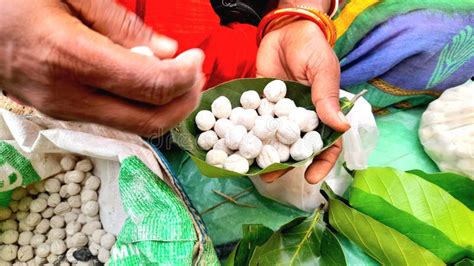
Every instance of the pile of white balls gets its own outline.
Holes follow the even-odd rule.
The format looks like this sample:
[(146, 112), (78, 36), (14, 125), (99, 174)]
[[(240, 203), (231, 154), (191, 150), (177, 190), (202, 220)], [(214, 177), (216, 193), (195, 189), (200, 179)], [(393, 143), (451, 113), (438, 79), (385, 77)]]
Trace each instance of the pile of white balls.
[(225, 96), (221, 96), (214, 100), (211, 106), (211, 111), (203, 110), (197, 113), (195, 120), (197, 126), (202, 132), (198, 138), (198, 146), (207, 152), (206, 162), (212, 165), (232, 171), (244, 174), (248, 172), (250, 167), (255, 161), (260, 168), (265, 168), (275, 163), (287, 162), (291, 158), (296, 161), (303, 161), (322, 149), (323, 143), (320, 135), (316, 130), (319, 122), (316, 112), (301, 107), (297, 107), (293, 100), (285, 98), (287, 90), (285, 82), (279, 80), (275, 80), (268, 83), (264, 89), (264, 98), (260, 98), (259, 94), (253, 90), (246, 91), (241, 96), (240, 101), (241, 107), (232, 108), (231, 102)]
[(115, 235), (103, 231), (99, 213), (98, 195), (97, 191), (100, 185), (100, 179), (90, 173), (93, 167), (90, 159), (79, 159), (71, 155), (67, 155), (59, 161), (64, 172), (55, 176), (31, 185), (26, 188), (20, 187), (13, 191), (11, 201), (8, 208), (0, 208), (0, 229), (2, 233), (0, 237), (0, 265), (93, 265), (94, 261), (104, 263), (108, 261), (111, 249), (115, 242)]

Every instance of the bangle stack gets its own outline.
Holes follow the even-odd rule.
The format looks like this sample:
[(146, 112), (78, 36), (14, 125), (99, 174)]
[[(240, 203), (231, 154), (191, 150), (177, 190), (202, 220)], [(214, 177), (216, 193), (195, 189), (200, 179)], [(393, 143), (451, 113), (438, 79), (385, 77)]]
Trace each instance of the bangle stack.
[[(276, 9), (267, 14), (259, 23), (257, 37), (257, 43), (260, 44), (260, 42), (267, 33), (291, 23), (292, 22), (303, 19), (309, 20), (315, 23), (321, 30), (324, 34), (328, 42), (332, 46), (334, 46), (336, 39), (336, 29), (334, 24), (329, 16), (313, 8), (303, 6), (299, 6), (294, 8), (286, 8)], [(331, 1), (336, 4), (330, 6), (333, 14), (337, 8), (337, 1)]]

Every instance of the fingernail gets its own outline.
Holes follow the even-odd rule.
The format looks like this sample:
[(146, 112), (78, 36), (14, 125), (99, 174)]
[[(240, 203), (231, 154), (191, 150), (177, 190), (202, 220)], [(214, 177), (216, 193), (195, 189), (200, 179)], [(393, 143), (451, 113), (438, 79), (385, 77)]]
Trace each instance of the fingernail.
[(348, 120), (345, 115), (341, 112), (339, 110), (338, 115), (340, 122), (344, 123), (345, 124), (350, 125), (349, 121)]
[(165, 52), (173, 54), (176, 52), (177, 48), (178, 45), (176, 41), (165, 37), (153, 36), (151, 42), (151, 46), (152, 46), (156, 49)]

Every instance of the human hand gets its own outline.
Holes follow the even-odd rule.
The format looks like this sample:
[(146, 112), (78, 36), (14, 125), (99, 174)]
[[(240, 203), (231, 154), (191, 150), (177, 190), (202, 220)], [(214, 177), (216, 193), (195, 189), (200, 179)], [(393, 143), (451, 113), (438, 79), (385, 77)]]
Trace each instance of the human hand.
[[(204, 84), (204, 76), (202, 72), (203, 52), (197, 49), (189, 50), (172, 59), (177, 49), (177, 43), (173, 40), (153, 32), (150, 28), (146, 27), (140, 19), (112, 0), (48, 0), (42, 1), (14, 0), (0, 0), (0, 87), (11, 97), (31, 106), (46, 114), (59, 119), (93, 122), (144, 135), (163, 134), (190, 114), (199, 102), (201, 89)], [(150, 57), (129, 52), (130, 47), (139, 46), (149, 46), (156, 56)]]
[[(257, 76), (273, 77), (281, 79), (293, 80), (311, 86), (312, 94), (312, 101), (315, 105), (316, 111), (321, 121), (335, 130), (341, 132), (348, 130), (350, 126), (344, 115), (340, 112), (339, 99), (339, 89), (340, 67), (336, 56), (321, 30), (315, 23), (305, 20), (299, 20), (267, 33), (261, 42), (257, 55)], [(337, 143), (319, 155), (308, 168), (305, 174), (306, 181), (313, 184), (317, 183), (327, 175), (337, 160), (342, 148), (342, 142), (338, 141)], [(267, 182), (272, 182), (288, 171), (284, 170), (263, 175), (262, 179)]]

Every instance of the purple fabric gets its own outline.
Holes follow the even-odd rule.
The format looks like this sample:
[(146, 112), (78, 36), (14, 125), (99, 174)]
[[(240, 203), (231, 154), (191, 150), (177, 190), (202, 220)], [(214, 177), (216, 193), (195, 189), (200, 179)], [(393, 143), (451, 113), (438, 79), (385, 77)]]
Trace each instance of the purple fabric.
[[(454, 72), (434, 84), (430, 82), (440, 61), (446, 61), (439, 57), (442, 50), (448, 45), (452, 45), (454, 36), (458, 35), (470, 27), (474, 29), (474, 13), (450, 14), (434, 10), (420, 10), (397, 16), (380, 25), (368, 34), (346, 57), (341, 60), (341, 86), (346, 87), (368, 81), (374, 78), (381, 78), (389, 83), (404, 89), (418, 90), (431, 89), (441, 90), (461, 84), (474, 76), (474, 51), (474, 40), (473, 35), (463, 42), (454, 42), (462, 44), (462, 48), (454, 51), (461, 54), (457, 58), (464, 58), (464, 63), (458, 63)], [(453, 59), (446, 59), (449, 64)]]

